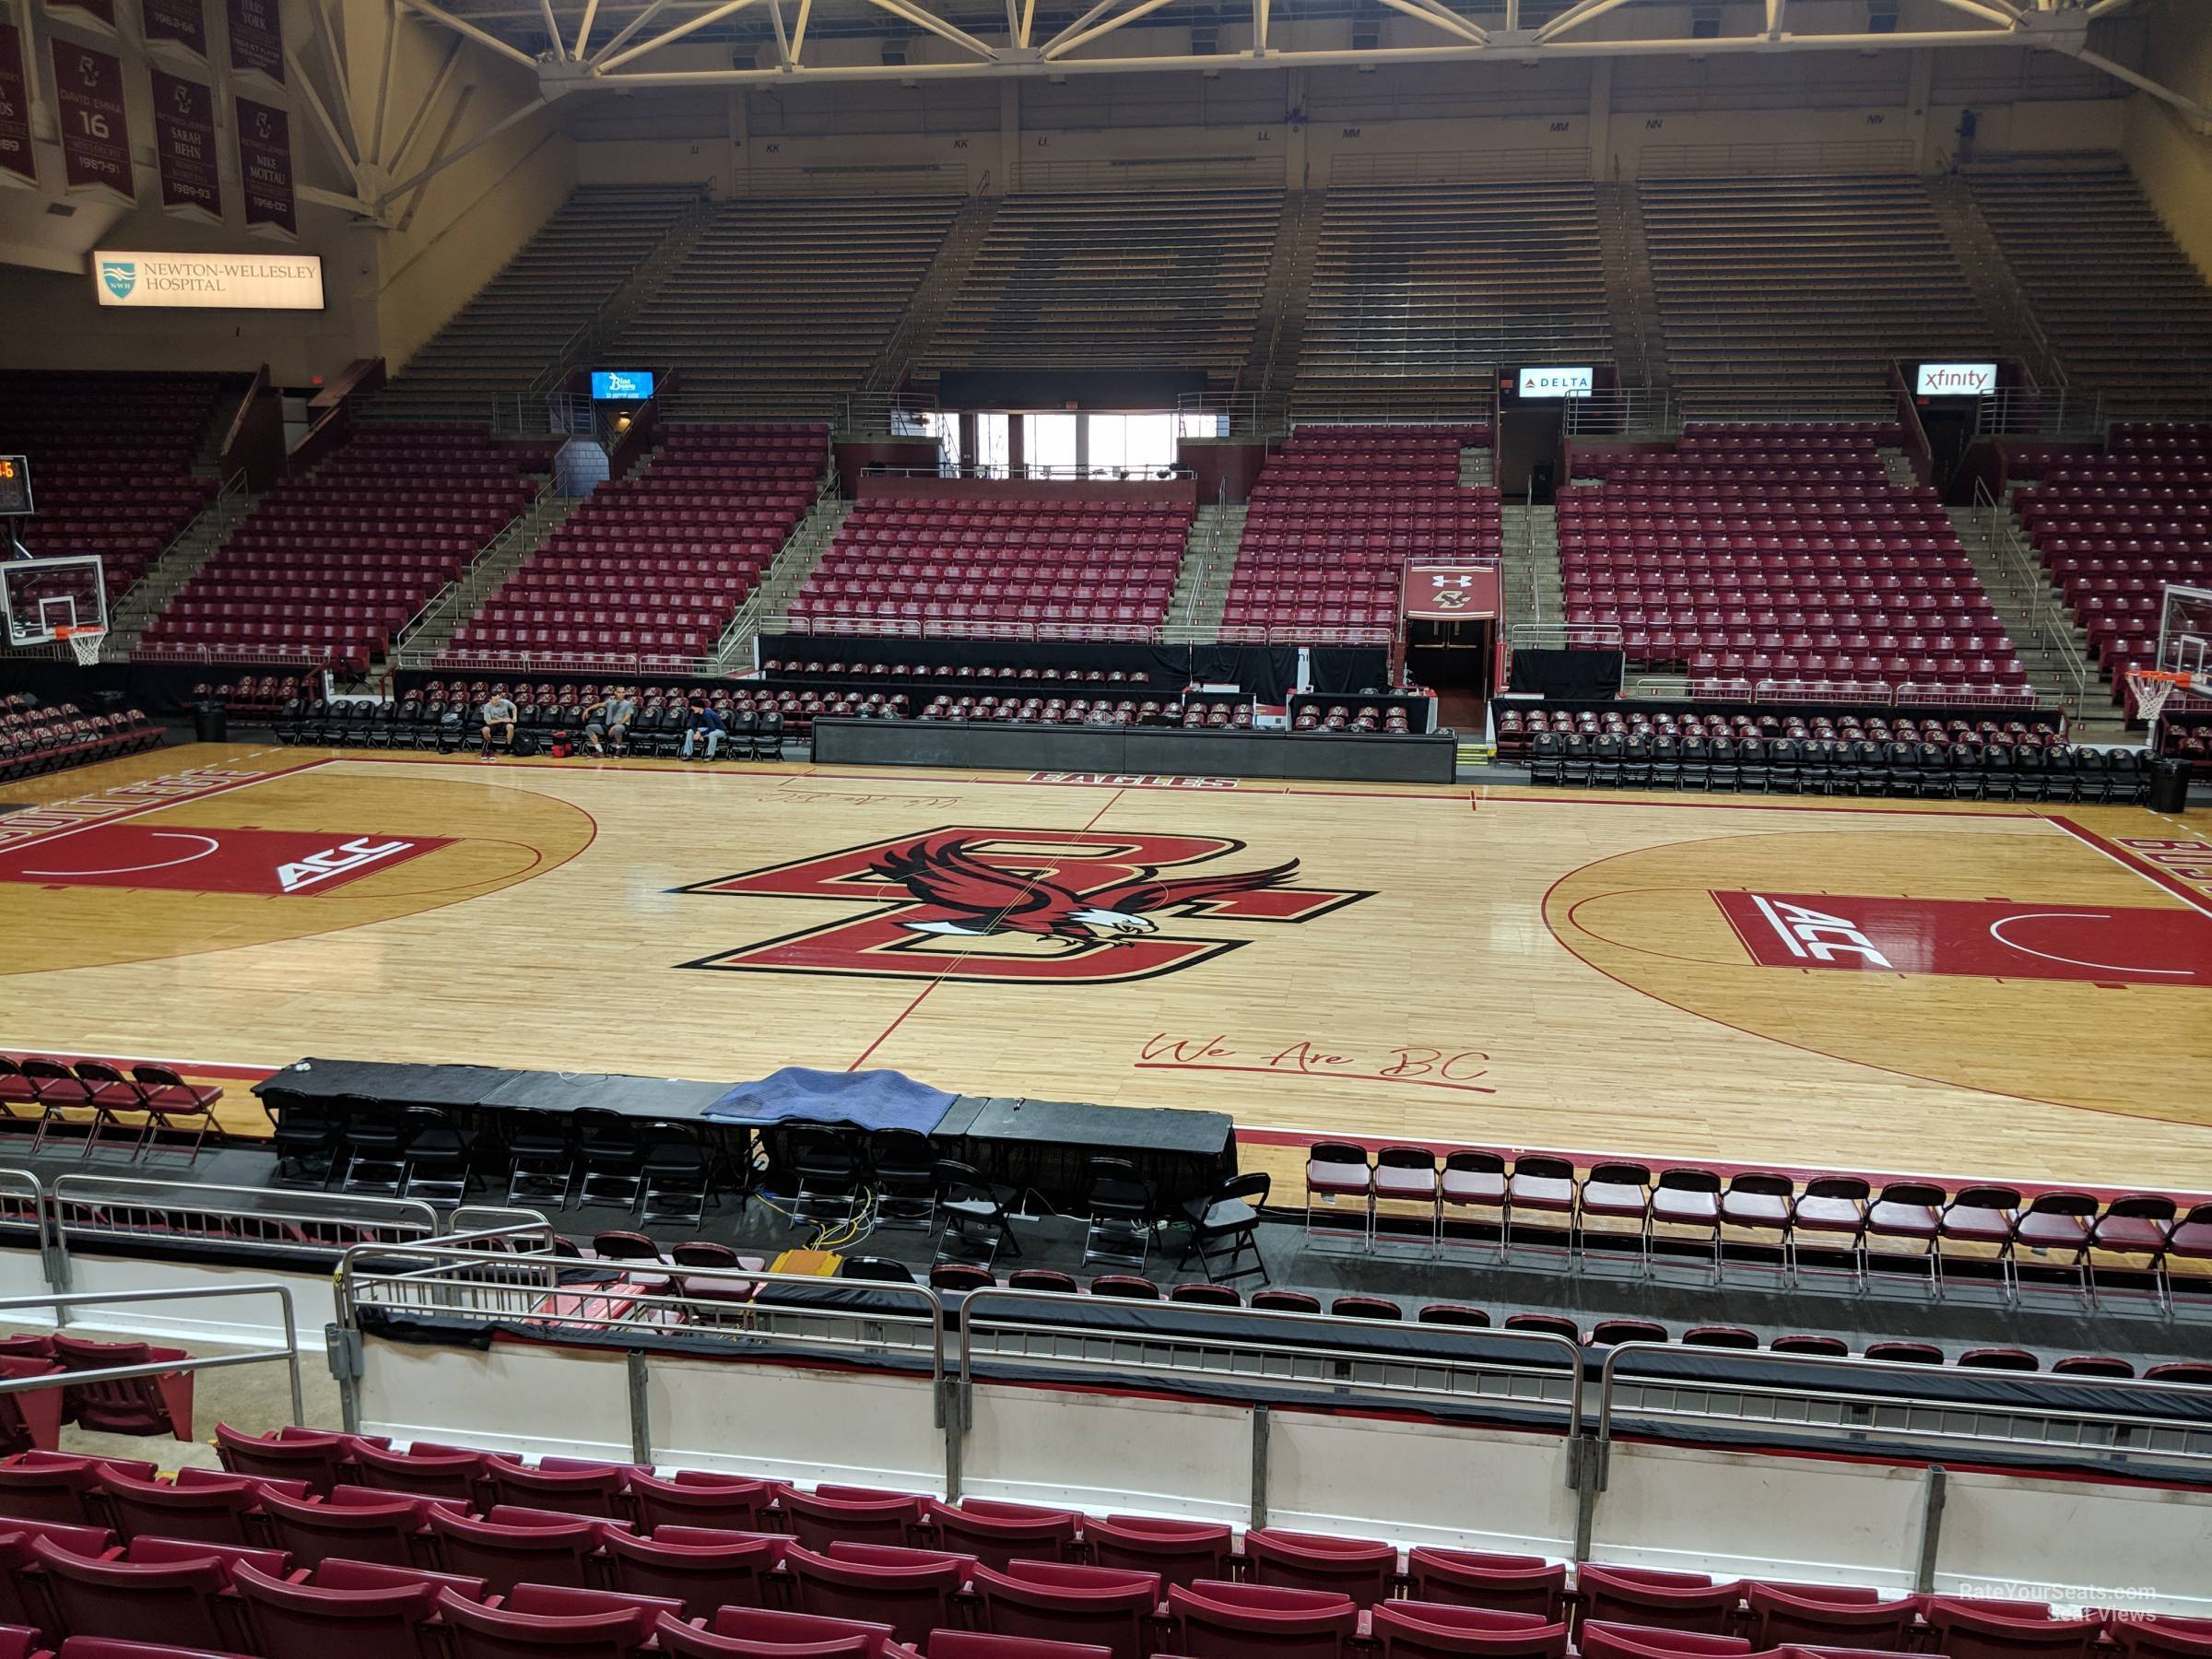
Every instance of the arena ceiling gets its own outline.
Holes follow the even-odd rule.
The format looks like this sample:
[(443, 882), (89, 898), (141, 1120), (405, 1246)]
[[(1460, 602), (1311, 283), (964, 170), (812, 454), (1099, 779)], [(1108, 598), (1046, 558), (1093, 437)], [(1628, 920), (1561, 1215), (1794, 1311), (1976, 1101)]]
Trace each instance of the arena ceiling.
[[(2212, 110), (2124, 61), (2140, 55), (2140, 37), (2122, 14), (2155, 0), (385, 0), (394, 18), (409, 14), (524, 67), (536, 78), (537, 95), (401, 181), (349, 151), (328, 116), (321, 119), (354, 189), (313, 197), (380, 219), (406, 194), (502, 133), (571, 98), (670, 88), (776, 88), (873, 83), (894, 86), (1136, 73), (1237, 71), (1675, 56), (1907, 52), (1994, 46), (2062, 53), (2212, 124)], [(455, 65), (451, 53), (425, 110)]]
[[(750, 86), (877, 79), (995, 78), (1166, 69), (1226, 70), (1486, 58), (1512, 61), (1650, 53), (1867, 52), (1999, 44), (2050, 49), (2080, 59), (2206, 119), (2206, 109), (2092, 46), (2092, 26), (2137, 0), (1742, 0), (1701, 5), (1677, 0), (394, 0), (396, 4), (535, 69), (548, 98), (573, 91), (658, 86)], [(862, 40), (882, 44), (872, 53), (851, 49)], [(719, 48), (712, 64), (698, 49)]]

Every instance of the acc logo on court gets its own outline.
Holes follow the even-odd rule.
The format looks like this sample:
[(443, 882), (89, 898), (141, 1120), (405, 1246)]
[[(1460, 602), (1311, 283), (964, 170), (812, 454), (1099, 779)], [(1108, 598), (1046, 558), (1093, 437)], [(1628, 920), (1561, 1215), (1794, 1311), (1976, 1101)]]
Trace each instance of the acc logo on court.
[(156, 888), (207, 894), (238, 894), (270, 897), (315, 896), (451, 844), (451, 838), (335, 838), (331, 831), (280, 830), (244, 827), (189, 827), (170, 823), (100, 823), (0, 849), (0, 881), (44, 886)]
[[(884, 978), (1074, 984), (1128, 982), (1192, 967), (1239, 947), (1250, 938), (1219, 935), (1213, 924), (1303, 924), (1371, 895), (1366, 891), (1296, 886), (1297, 860), (1260, 866), (1231, 859), (1245, 844), (1221, 837), (950, 827), (886, 840), (676, 889), (687, 893), (768, 899), (836, 900), (867, 911), (687, 963), (683, 967), (746, 971), (843, 974)], [(1183, 933), (1184, 923), (1205, 924), (1204, 932)]]

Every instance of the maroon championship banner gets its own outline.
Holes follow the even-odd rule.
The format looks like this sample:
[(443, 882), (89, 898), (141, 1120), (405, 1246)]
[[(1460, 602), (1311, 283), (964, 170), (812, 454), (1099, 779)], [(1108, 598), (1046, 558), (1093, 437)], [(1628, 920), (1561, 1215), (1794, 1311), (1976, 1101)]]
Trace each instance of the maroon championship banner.
[(110, 34), (116, 33), (115, 0), (47, 0), (47, 11), (61, 22), (91, 27)]
[(283, 85), (285, 75), (282, 39), (276, 0), (225, 0), (230, 64), (234, 70), (262, 75), (275, 84)]
[(288, 138), (288, 116), (285, 111), (240, 97), (236, 100), (239, 160), (245, 198), (245, 221), (249, 230), (277, 230), (288, 238), (297, 233), (292, 160)]
[(212, 88), (171, 75), (157, 68), (150, 71), (157, 155), (163, 208), (183, 216), (220, 221), (222, 212)]
[(0, 175), (34, 185), (38, 182), (29, 118), (29, 90), (19, 30), (14, 25), (0, 25)]
[(122, 65), (116, 56), (55, 38), (52, 49), (66, 183), (69, 189), (103, 189), (132, 202), (135, 200)]
[(202, 0), (141, 0), (144, 34), (148, 46), (167, 43), (180, 46), (202, 59), (206, 55), (206, 28)]

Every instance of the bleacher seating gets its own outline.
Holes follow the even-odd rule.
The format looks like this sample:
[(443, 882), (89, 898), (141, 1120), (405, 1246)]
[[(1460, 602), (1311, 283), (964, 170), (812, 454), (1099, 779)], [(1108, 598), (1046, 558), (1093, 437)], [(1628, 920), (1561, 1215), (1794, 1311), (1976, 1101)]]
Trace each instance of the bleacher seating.
[(1266, 463), (1253, 489), (1221, 623), (1224, 640), (1371, 640), (1394, 628), (1400, 608), (1399, 586), (1404, 561), (1415, 553), (1441, 559), (1497, 558), (1503, 528), (1496, 488), (1459, 484), (1461, 448), (1488, 445), (1490, 430), (1483, 426), (1300, 426)]
[(0, 782), (84, 765), (159, 746), (164, 741), (163, 728), (136, 708), (88, 715), (72, 701), (46, 706), (29, 694), (11, 694), (0, 700)]
[[(82, 1501), (81, 1520), (27, 1512), (0, 1490), (0, 1549), (11, 1565), (0, 1599), (10, 1630), (69, 1644), (161, 1637), (194, 1645), (114, 1653), (252, 1654), (264, 1659), (382, 1659), (423, 1653), (618, 1659), (643, 1652), (847, 1659), (1129, 1659), (1168, 1651), (1209, 1659), (1312, 1659), (1369, 1650), (1352, 1640), (1371, 1633), (1384, 1655), (1491, 1654), (1496, 1659), (1681, 1659), (1863, 1652), (2088, 1659), (2090, 1654), (2201, 1653), (2203, 1621), (1983, 1599), (1606, 1565), (1265, 1527), (1085, 1512), (972, 1497), (950, 1504), (924, 1494), (691, 1473), (674, 1484), (642, 1467), (417, 1446), (291, 1428), (265, 1438), (222, 1431), (248, 1542), (116, 1533), (110, 1490), (156, 1487), (134, 1467), (79, 1458), (41, 1460)], [(401, 1548), (398, 1561), (294, 1552), (303, 1517), (389, 1512), (392, 1531), (363, 1547)], [(611, 1504), (584, 1513), (500, 1503), (499, 1489), (514, 1480), (587, 1486)], [(296, 1482), (260, 1472), (297, 1449), (335, 1461), (337, 1485), (302, 1497)], [(442, 1477), (457, 1463), (466, 1471), (461, 1497), (363, 1492), (362, 1478)], [(1623, 1320), (1618, 1340), (1640, 1339), (1639, 1322)], [(685, 1500), (671, 1521), (663, 1495)]]
[(2032, 546), (2086, 634), (2093, 659), (2112, 676), (2114, 701), (2123, 700), (2127, 668), (2156, 666), (2165, 585), (2212, 586), (2212, 427), (2136, 424), (2113, 428), (2107, 454), (2065, 456), (2044, 468), (2040, 483), (2018, 491), (2011, 500)]
[(1894, 429), (1843, 425), (1745, 426), (1693, 426), (1671, 452), (1582, 452), (1572, 461), (1576, 477), (1602, 479), (1559, 491), (1558, 522), (1567, 622), (1589, 627), (1594, 643), (1618, 637), (1630, 663), (1688, 666), (1694, 694), (1746, 697), (1762, 683), (1855, 687), (1873, 696), (1905, 687), (2027, 706), (2027, 676), (1935, 490), (1890, 484), (1878, 446), (1894, 439)]
[(790, 606), (793, 626), (821, 632), (865, 624), (871, 632), (1020, 632), (1041, 638), (1147, 638), (1161, 624), (1187, 540), (1192, 512), (1189, 504), (1145, 500), (1099, 500), (1040, 491), (1018, 500), (982, 492), (972, 497), (877, 497), (860, 501)]
[(720, 205), (697, 244), (620, 333), (612, 356), (640, 367), (675, 366), (681, 376), (665, 406), (681, 418), (729, 419), (748, 415), (833, 418), (888, 340), (934, 259), (959, 205), (951, 197), (881, 197), (740, 200)]
[[(490, 419), (495, 400), (521, 394), (552, 363), (578, 329), (589, 324), (700, 198), (699, 186), (678, 185), (591, 185), (574, 192), (498, 274), (405, 363), (374, 406), (380, 418), (413, 422)], [(637, 363), (625, 367), (658, 370), (660, 363)]]
[(1894, 406), (1885, 376), (1892, 359), (1971, 360), (1996, 357), (1994, 336), (1939, 227), (1924, 182), (1916, 176), (1645, 179), (1638, 186), (1655, 295), (1681, 406), (1688, 416), (1787, 417), (1811, 409), (1843, 416), (1886, 418)]
[(756, 427), (682, 427), (668, 429), (664, 446), (633, 477), (602, 486), (453, 636), (444, 655), (456, 666), (485, 658), (558, 664), (573, 659), (637, 659), (669, 670), (708, 654), (813, 500), (827, 458), (828, 432), (823, 427), (791, 424)]
[(218, 480), (194, 473), (195, 455), (215, 414), (222, 382), (215, 374), (43, 373), (0, 374), (0, 453), (26, 454), (29, 462), (36, 517), (16, 526), (35, 557), (100, 555), (111, 602), (135, 582), (147, 566), (214, 498)]
[(1248, 354), (1284, 201), (1280, 191), (1165, 187), (1137, 191), (1009, 196), (1001, 207), (959, 294), (950, 303), (921, 359), (921, 376), (929, 381), (948, 369), (1030, 372), (1204, 372), (1211, 388), (1229, 390)]
[(1495, 370), (1520, 364), (1607, 362), (1614, 357), (1592, 184), (1583, 181), (1331, 189), (1322, 207), (1297, 370), (1295, 401), (1349, 416), (1362, 410), (1448, 409), (1473, 400), (1485, 406)]
[(533, 498), (525, 474), (548, 465), (547, 445), (498, 443), (478, 428), (366, 425), (308, 475), (278, 484), (261, 500), (216, 554), (159, 614), (143, 637), (139, 654), (205, 653), (208, 658), (274, 657), (340, 664), (359, 670), (382, 657), (394, 637)]
[(1969, 175), (1972, 195), (2076, 389), (2102, 393), (2108, 412), (2143, 416), (2212, 413), (2212, 288), (2180, 247), (2124, 163), (2115, 158), (2098, 169), (1973, 171)]

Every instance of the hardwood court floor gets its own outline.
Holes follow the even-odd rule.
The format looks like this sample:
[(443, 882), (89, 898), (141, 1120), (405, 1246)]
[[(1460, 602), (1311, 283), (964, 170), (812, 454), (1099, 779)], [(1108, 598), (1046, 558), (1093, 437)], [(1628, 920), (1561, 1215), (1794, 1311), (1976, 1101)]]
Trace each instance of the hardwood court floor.
[[(2212, 1190), (2212, 849), (2195, 824), (2132, 808), (1925, 807), (1876, 802), (1253, 783), (1203, 788), (1065, 776), (456, 759), (253, 748), (198, 745), (0, 788), (0, 800), (43, 808), (0, 817), (0, 1045), (263, 1068), (314, 1053), (740, 1079), (786, 1065), (892, 1067), (952, 1090), (1226, 1110), (1256, 1146), (1313, 1133), (1830, 1168)], [(1295, 859), (1296, 872), (1195, 897), (1165, 885), (1268, 870)], [(1062, 933), (968, 932), (1002, 914)], [(1099, 910), (1138, 920), (1109, 945)]]

